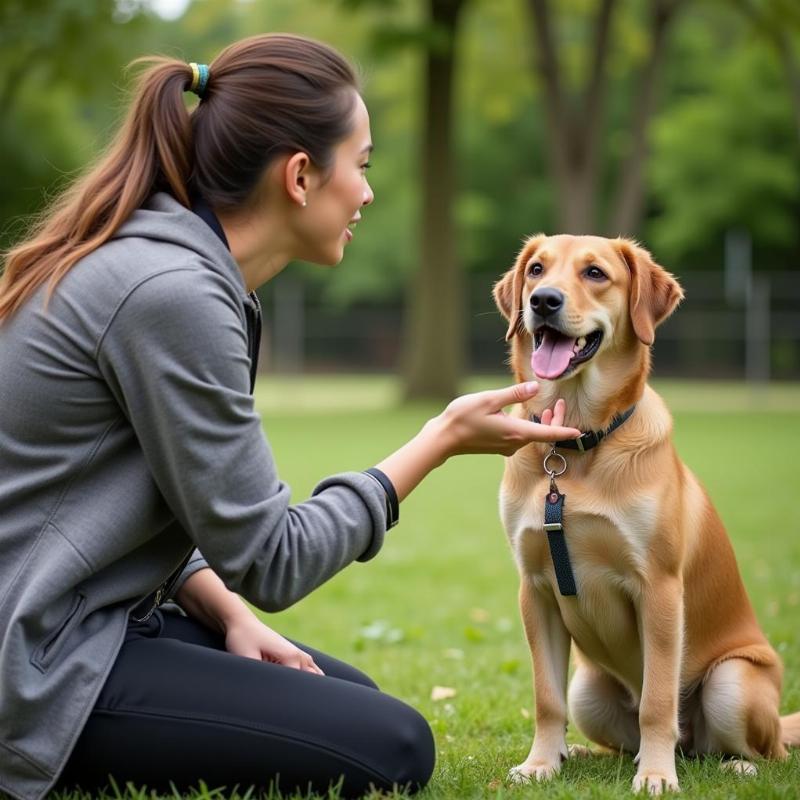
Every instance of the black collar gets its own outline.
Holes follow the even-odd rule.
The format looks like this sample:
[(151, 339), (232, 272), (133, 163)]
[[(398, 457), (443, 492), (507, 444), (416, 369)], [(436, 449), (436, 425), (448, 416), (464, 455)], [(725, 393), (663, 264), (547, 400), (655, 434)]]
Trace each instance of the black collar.
[[(581, 451), (582, 453), (595, 447), (605, 438), (624, 423), (633, 413), (636, 407), (635, 405), (613, 418), (609, 426), (603, 430), (586, 432), (576, 439), (558, 441), (553, 444), (554, 447)], [(533, 415), (533, 421), (538, 423), (542, 420), (537, 416)]]

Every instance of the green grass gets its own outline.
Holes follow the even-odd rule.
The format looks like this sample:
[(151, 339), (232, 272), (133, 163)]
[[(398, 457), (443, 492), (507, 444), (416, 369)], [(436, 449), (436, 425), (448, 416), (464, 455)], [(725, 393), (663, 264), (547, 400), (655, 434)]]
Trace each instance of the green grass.
[[(558, 779), (544, 786), (515, 787), (506, 782), (507, 770), (526, 756), (532, 736), (531, 670), (516, 607), (517, 576), (497, 513), (497, 494), (503, 459), (492, 456), (463, 456), (435, 471), (402, 506), (402, 523), (389, 534), (382, 553), (370, 563), (353, 565), (290, 610), (264, 618), (280, 632), (351, 662), (371, 674), (382, 688), (420, 709), (430, 723), (437, 739), (438, 763), (432, 782), (420, 798), (626, 798), (635, 769), (631, 757), (598, 757), (567, 763)], [(740, 384), (656, 383), (674, 410), (676, 444), (681, 455), (704, 482), (727, 524), (748, 590), (765, 631), (786, 662), (783, 712), (800, 709), (800, 483), (797, 460), (800, 449), (800, 386), (773, 386), (755, 394)], [(440, 408), (433, 406), (396, 407), (397, 385), (390, 379), (358, 378), (261, 381), (256, 398), (283, 479), (293, 487), (295, 502), (307, 497), (317, 480), (333, 472), (370, 466), (401, 444)], [(684, 798), (794, 798), (800, 796), (800, 751), (788, 763), (761, 763), (758, 778), (746, 779), (722, 774), (714, 760), (678, 762)], [(430, 691), (436, 685), (455, 688), (454, 698), (433, 702)], [(503, 386), (506, 378), (472, 380), (470, 389)], [(582, 741), (571, 726), (568, 741)], [(209, 798), (214, 792), (200, 791), (197, 798)]]

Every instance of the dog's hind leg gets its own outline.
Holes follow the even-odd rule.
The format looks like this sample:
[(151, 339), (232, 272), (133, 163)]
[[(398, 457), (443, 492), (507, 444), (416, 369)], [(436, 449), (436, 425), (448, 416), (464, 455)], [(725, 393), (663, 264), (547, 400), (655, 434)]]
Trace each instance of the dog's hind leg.
[(617, 680), (591, 664), (579, 663), (569, 687), (568, 700), (570, 715), (578, 728), (588, 739), (609, 749), (634, 753), (638, 752), (640, 740), (638, 713), (629, 693)]
[(734, 657), (717, 664), (707, 675), (701, 690), (701, 701), (704, 720), (704, 731), (695, 743), (696, 751), (737, 757), (728, 768), (744, 774), (755, 774), (755, 768), (750, 762), (741, 760), (759, 757), (782, 759), (788, 755), (782, 741), (779, 713), (780, 683), (780, 667), (776, 664), (758, 664), (744, 658)]

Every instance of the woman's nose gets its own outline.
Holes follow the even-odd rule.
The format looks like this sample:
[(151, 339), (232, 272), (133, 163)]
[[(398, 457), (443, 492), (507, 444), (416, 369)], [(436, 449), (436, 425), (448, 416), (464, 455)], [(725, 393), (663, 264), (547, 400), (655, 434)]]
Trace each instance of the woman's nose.
[(374, 193), (368, 182), (365, 186), (365, 191), (362, 200), (363, 207), (372, 203), (374, 199)]

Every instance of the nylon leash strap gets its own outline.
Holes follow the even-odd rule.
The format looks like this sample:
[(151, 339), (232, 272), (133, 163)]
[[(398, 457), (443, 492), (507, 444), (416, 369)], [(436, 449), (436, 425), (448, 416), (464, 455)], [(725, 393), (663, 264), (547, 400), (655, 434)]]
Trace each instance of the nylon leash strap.
[[(545, 499), (544, 520), (544, 529), (547, 533), (550, 552), (560, 592), (564, 596), (577, 596), (577, 590), (566, 541), (563, 524), (563, 511), (565, 500), (565, 495), (559, 492), (555, 479), (566, 471), (567, 465), (566, 459), (553, 447), (545, 458), (543, 463), (544, 469), (550, 478), (550, 487)], [(551, 459), (560, 459), (560, 465), (547, 466)]]

